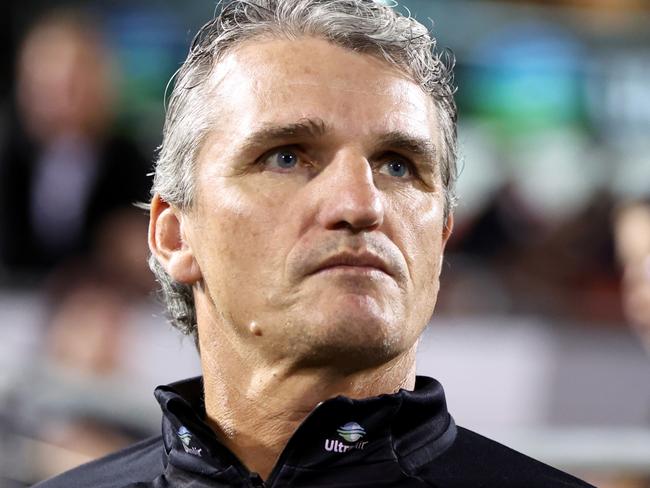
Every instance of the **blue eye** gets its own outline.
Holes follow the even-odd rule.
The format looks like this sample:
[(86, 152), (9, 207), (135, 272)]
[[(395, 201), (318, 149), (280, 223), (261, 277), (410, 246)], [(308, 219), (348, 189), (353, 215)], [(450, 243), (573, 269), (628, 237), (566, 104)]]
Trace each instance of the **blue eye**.
[(293, 151), (284, 149), (274, 152), (266, 158), (266, 163), (271, 166), (274, 166), (281, 169), (290, 169), (296, 166), (299, 160), (297, 154)]
[(411, 176), (411, 171), (409, 165), (404, 161), (399, 159), (395, 159), (389, 161), (383, 165), (383, 168), (386, 168), (385, 173), (393, 177), (402, 178)]

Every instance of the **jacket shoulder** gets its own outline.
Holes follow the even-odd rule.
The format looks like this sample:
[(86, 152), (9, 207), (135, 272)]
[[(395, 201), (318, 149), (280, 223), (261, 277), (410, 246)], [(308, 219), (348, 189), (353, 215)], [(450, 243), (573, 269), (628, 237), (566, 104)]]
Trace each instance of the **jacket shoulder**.
[(464, 487), (469, 486), (485, 488), (574, 488), (588, 488), (593, 486), (575, 477), (525, 455), (494, 441), (462, 427), (458, 427), (456, 440), (441, 456), (421, 468), (419, 475), (423, 480), (431, 480), (435, 484), (440, 483), (446, 487)]
[(148, 482), (159, 476), (163, 471), (163, 445), (161, 435), (144, 440), (115, 453), (80, 466), (34, 486), (34, 488), (64, 488), (90, 486), (97, 488), (118, 488), (141, 482)]

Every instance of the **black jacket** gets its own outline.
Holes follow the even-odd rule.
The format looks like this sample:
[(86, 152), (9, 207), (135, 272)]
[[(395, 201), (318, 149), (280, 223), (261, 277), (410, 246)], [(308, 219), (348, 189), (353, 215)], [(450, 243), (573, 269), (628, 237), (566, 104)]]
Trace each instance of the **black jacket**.
[(151, 182), (147, 175), (150, 165), (131, 140), (116, 136), (109, 136), (91, 146), (93, 158), (97, 167), (95, 177), (88, 182), (87, 199), (83, 206), (80, 233), (62, 248), (56, 248), (39, 236), (31, 214), (32, 200), (35, 191), (34, 182), (40, 150), (16, 130), (6, 147), (0, 147), (0, 265), (13, 275), (21, 276), (26, 273), (43, 276), (68, 259), (88, 254), (96, 244), (95, 240), (109, 217), (125, 209), (136, 213), (133, 203), (148, 201)]
[(514, 488), (585, 487), (590, 485), (455, 424), (448, 412), (442, 387), (436, 380), (419, 376), (414, 390), (360, 400), (337, 397), (321, 403), (301, 425), (290, 440), (269, 479), (263, 482), (258, 475), (247, 470), (233, 454), (220, 444), (213, 432), (203, 421), (204, 411), (201, 379), (197, 378), (157, 388), (155, 394), (163, 412), (162, 436), (149, 439), (105, 458), (90, 463), (38, 485), (38, 488), (186, 487), (191, 488), (224, 487), (456, 487)]

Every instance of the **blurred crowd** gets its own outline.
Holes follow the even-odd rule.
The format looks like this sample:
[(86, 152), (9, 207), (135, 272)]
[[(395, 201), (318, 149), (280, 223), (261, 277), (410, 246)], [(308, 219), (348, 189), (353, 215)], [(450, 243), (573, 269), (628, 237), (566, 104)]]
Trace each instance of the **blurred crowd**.
[[(3, 100), (0, 129), (0, 285), (5, 294), (17, 289), (41, 295), (44, 309), (39, 330), (38, 351), (45, 368), (24, 372), (20, 382), (0, 389), (0, 433), (7, 443), (17, 432), (36, 440), (30, 449), (46, 446), (51, 454), (42, 458), (38, 478), (110, 451), (152, 432), (149, 427), (138, 429), (138, 421), (121, 421), (95, 404), (77, 411), (62, 395), (48, 396), (48, 403), (34, 398), (35, 384), (70, 395), (87, 385), (105, 384), (104, 395), (115, 394), (113, 379), (125, 374), (120, 365), (124, 336), (130, 334), (132, 307), (150, 302), (155, 285), (147, 268), (146, 213), (134, 204), (148, 201), (153, 149), (115, 124), (120, 72), (100, 24), (79, 10), (52, 10), (34, 18), (18, 40), (13, 73), (6, 74), (12, 81), (8, 100)], [(470, 212), (461, 205), (447, 256), (437, 313), (443, 316), (470, 316), (537, 315), (590, 327), (631, 327), (650, 352), (650, 180), (645, 194), (626, 199), (603, 187), (594, 189), (581, 205), (570, 212), (556, 214), (545, 212), (517, 178), (503, 178)], [(10, 465), (9, 449), (0, 441), (0, 455)], [(0, 461), (0, 485), (21, 486), (18, 480), (3, 480)], [(471, 174), (473, 162), (468, 154), (465, 171)], [(38, 424), (25, 419), (41, 418)]]
[[(51, 11), (36, 21), (21, 41), (16, 58), (13, 98), (8, 102), (0, 147), (0, 277), (3, 288), (35, 289), (44, 296), (45, 308), (40, 349), (48, 371), (59, 368), (66, 373), (49, 379), (50, 388), (59, 381), (62, 391), (70, 391), (70, 376), (81, 377), (86, 381), (109, 376), (118, 367), (120, 339), (131, 303), (147, 299), (154, 283), (146, 266), (146, 214), (133, 205), (148, 200), (151, 155), (143, 155), (135, 140), (114, 131), (115, 72), (110, 53), (97, 27), (90, 18), (74, 10)], [(23, 426), (34, 438), (79, 454), (77, 462), (109, 452), (148, 432), (130, 432), (107, 417), (71, 415), (66, 405), (48, 417), (42, 417), (43, 411), (31, 411), (43, 421), (40, 425)], [(34, 383), (46, 379), (25, 373), (20, 387), (12, 392), (12, 401), (22, 405), (27, 403), (21, 396), (33, 396)], [(10, 405), (2, 404), (3, 416), (21, 416)], [(57, 472), (62, 468), (50, 459), (51, 470)], [(10, 425), (20, 425), (20, 419), (13, 418)]]
[(457, 224), (447, 253), (448, 269), (444, 276), (438, 313), (458, 315), (471, 314), (527, 314), (547, 316), (592, 326), (606, 326), (619, 327), (633, 324), (642, 339), (646, 341), (650, 322), (648, 287), (650, 283), (650, 204), (646, 201), (617, 201), (605, 191), (596, 192), (586, 206), (573, 215), (558, 222), (546, 220), (529, 208), (524, 195), (514, 186), (507, 184), (496, 191), (479, 213)]

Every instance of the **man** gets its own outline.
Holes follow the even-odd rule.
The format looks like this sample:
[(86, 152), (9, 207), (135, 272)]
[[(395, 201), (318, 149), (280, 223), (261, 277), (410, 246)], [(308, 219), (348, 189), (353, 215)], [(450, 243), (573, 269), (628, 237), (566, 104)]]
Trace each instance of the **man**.
[(149, 237), (154, 271), (163, 287), (172, 321), (184, 332), (196, 335), (204, 377), (157, 389), (156, 396), (163, 409), (163, 435), (79, 469), (43, 486), (154, 486), (385, 487), (450, 486), (517, 487), (588, 486), (578, 480), (455, 425), (447, 411), (442, 387), (434, 380), (415, 376), (415, 347), (434, 310), (444, 247), (451, 232), (456, 145), (456, 115), (450, 69), (433, 51), (434, 43), (422, 25), (370, 0), (242, 0), (226, 4), (217, 18), (202, 28), (177, 78), (171, 98), (154, 183)]
[[(27, 34), (17, 55), (16, 86), (17, 121), (11, 124), (10, 133), (0, 141), (0, 275), (4, 270), (9, 277), (32, 277), (39, 280), (81, 264), (85, 271), (98, 267), (102, 247), (117, 234), (119, 242), (132, 242), (131, 237), (139, 238), (147, 223), (131, 203), (147, 197), (150, 182), (146, 175), (149, 166), (133, 142), (111, 130), (113, 95), (110, 55), (92, 21), (76, 10), (55, 10), (36, 21)], [(128, 255), (112, 249), (113, 268), (106, 274), (116, 276), (130, 288), (137, 287), (144, 280), (144, 287), (149, 286), (146, 266), (141, 261), (134, 267)], [(126, 268), (127, 272), (114, 272)]]

